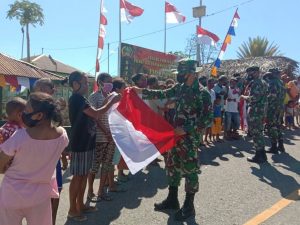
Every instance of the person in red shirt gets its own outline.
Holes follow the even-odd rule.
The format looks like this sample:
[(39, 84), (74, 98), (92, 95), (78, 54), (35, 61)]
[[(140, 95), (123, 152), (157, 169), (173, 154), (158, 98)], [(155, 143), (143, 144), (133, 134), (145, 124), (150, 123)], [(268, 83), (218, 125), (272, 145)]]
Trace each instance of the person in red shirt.
[(26, 101), (21, 98), (17, 97), (15, 98), (14, 98), (8, 102), (7, 101), (6, 107), (7, 121), (0, 129), (0, 144), (4, 143), (7, 139), (11, 137), (15, 132), (17, 130), (23, 127), (22, 114), (24, 110), (26, 105)]

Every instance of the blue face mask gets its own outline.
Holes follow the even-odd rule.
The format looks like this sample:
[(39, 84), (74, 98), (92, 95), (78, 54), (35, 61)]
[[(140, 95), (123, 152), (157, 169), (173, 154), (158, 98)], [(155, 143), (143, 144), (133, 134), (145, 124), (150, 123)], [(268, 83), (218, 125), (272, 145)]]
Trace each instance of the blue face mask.
[(38, 112), (34, 112), (30, 113), (22, 112), (22, 119), (24, 123), (27, 127), (33, 127), (37, 125), (41, 120), (35, 120), (31, 118), (31, 117), (37, 113), (40, 113)]

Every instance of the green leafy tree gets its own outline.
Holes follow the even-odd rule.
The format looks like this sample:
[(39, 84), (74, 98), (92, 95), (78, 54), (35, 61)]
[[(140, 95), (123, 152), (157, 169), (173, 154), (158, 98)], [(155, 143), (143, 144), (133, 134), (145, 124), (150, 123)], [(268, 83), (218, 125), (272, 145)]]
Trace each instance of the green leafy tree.
[(38, 23), (41, 27), (44, 23), (44, 20), (43, 9), (36, 3), (31, 2), (27, 0), (23, 0), (21, 1), (15, 1), (12, 5), (11, 3), (10, 8), (7, 13), (7, 17), (8, 19), (12, 19), (14, 18), (18, 20), (21, 26), (26, 28), (27, 51), (27, 61), (30, 62), (30, 40), (29, 29), (29, 25), (31, 25), (35, 28)]
[(280, 51), (279, 50), (279, 46), (273, 43), (269, 43), (268, 39), (264, 37), (265, 38), (263, 38), (259, 36), (255, 38), (250, 38), (249, 37), (248, 42), (244, 42), (239, 48), (237, 52), (237, 54), (240, 59), (243, 58), (253, 57), (266, 56), (280, 56), (282, 55)]

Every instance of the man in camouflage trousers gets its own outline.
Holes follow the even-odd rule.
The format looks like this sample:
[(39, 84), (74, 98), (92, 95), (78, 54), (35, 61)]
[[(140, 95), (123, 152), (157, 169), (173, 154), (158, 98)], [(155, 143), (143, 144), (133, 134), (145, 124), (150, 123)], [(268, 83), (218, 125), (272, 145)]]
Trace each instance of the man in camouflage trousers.
[[(155, 210), (160, 211), (168, 209), (174, 209), (178, 210), (175, 215), (176, 220), (181, 221), (195, 215), (194, 202), (194, 197), (199, 188), (198, 175), (200, 170), (198, 158), (198, 148), (200, 143), (199, 136), (199, 130), (204, 128), (212, 121), (212, 115), (210, 95), (203, 87), (199, 85), (197, 77), (195, 73), (196, 67), (196, 61), (192, 60), (183, 60), (179, 62), (177, 70), (178, 71), (177, 78), (178, 84), (171, 88), (163, 91), (142, 89), (143, 99), (165, 99), (163, 98), (174, 99), (176, 102), (176, 111), (174, 119), (175, 134), (182, 135), (176, 146), (168, 152), (166, 163), (166, 167), (169, 187), (169, 192), (167, 198), (163, 201), (161, 203), (155, 204)], [(182, 177), (186, 178), (185, 187), (186, 197), (183, 206), (179, 210), (178, 189)], [(141, 93), (141, 89), (137, 90), (136, 91)]]
[(267, 102), (267, 86), (266, 82), (261, 79), (260, 76), (259, 67), (253, 66), (246, 70), (247, 75), (247, 79), (250, 83), (249, 84), (249, 96), (242, 95), (241, 98), (244, 98), (248, 103), (248, 123), (250, 135), (253, 137), (254, 147), (256, 152), (254, 156), (246, 159), (250, 162), (259, 163), (263, 163), (267, 161), (267, 157), (266, 156), (264, 139), (263, 134), (263, 120), (264, 120)]
[(268, 102), (267, 115), (266, 126), (268, 135), (271, 140), (271, 148), (266, 152), (276, 154), (279, 152), (277, 151), (286, 152), (283, 144), (283, 139), (281, 127), (281, 120), (283, 116), (284, 112), (284, 100), (286, 92), (283, 82), (280, 79), (280, 72), (277, 68), (275, 69), (270, 69), (266, 75), (268, 75), (268, 89), (267, 98)]

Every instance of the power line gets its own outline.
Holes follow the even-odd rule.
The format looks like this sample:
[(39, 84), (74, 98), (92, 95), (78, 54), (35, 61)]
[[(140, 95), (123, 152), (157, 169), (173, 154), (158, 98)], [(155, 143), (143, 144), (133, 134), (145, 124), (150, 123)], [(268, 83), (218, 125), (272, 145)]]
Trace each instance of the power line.
[[(119, 48), (117, 47), (118, 48), (113, 49), (109, 55), (110, 56), (116, 53), (116, 50)], [(100, 64), (104, 62), (108, 59), (108, 56), (104, 57), (106, 58), (101, 59), (100, 63), (99, 61)], [(95, 66), (89, 70), (88, 69), (88, 73), (89, 73), (94, 70), (95, 70), (96, 67)]]
[[(248, 0), (232, 6), (231, 6), (222, 10), (220, 10), (204, 16), (202, 17), (208, 17), (212, 16), (225, 12), (234, 8), (248, 4), (256, 0)], [(56, 51), (75, 50), (82, 49), (93, 48), (98, 47), (95, 45), (91, 45), (87, 46), (75, 47), (56, 49), (46, 48), (43, 48), (50, 51)], [(159, 33), (164, 31), (164, 29), (159, 29), (161, 30), (158, 30), (140, 35), (124, 39), (123, 41), (127, 41), (144, 37)], [(184, 23), (172, 26), (167, 28), (167, 30), (173, 29), (178, 27), (183, 26), (187, 24), (194, 23), (192, 22), (198, 21), (198, 17), (197, 19), (193, 19)], [(110, 44), (115, 44), (119, 42), (120, 41), (112, 41), (114, 42), (110, 42)]]

